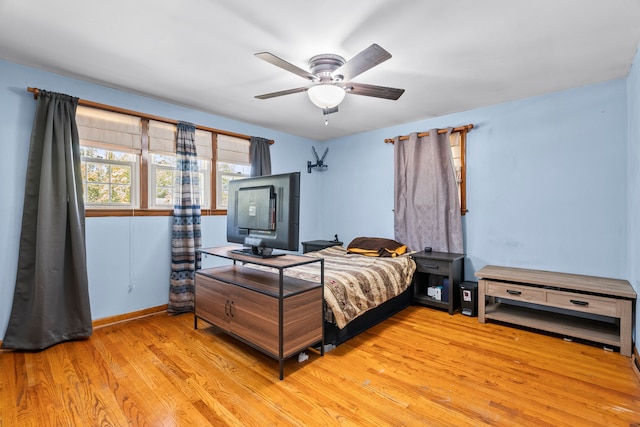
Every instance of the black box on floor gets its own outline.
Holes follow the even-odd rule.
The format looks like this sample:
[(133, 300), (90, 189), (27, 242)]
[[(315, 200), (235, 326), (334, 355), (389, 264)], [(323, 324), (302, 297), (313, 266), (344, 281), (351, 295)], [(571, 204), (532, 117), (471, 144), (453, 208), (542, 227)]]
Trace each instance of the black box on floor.
[(460, 291), (461, 313), (468, 316), (475, 317), (477, 316), (477, 309), (478, 305), (477, 298), (477, 282), (462, 282), (460, 285)]

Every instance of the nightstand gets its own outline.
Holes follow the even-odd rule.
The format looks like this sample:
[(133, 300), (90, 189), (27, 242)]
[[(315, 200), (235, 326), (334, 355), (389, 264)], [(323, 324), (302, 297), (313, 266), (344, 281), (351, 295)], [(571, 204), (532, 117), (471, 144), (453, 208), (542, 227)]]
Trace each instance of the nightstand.
[(437, 252), (418, 252), (411, 255), (417, 265), (413, 281), (414, 292), (413, 297), (413, 302), (419, 304), (447, 310), (451, 314), (460, 307), (460, 284), (463, 280), (464, 274), (464, 254)]
[(304, 253), (321, 250), (322, 249), (333, 246), (342, 245), (344, 242), (333, 240), (316, 240), (310, 241), (302, 242), (303, 252)]

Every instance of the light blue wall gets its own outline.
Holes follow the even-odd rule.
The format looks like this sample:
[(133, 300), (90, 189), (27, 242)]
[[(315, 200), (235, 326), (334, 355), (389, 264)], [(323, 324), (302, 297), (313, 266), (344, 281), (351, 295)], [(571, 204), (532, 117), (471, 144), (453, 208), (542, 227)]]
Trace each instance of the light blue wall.
[[(25, 177), (31, 129), (36, 103), (26, 87), (35, 87), (69, 94), (84, 99), (163, 117), (189, 121), (201, 125), (248, 135), (254, 135), (276, 140), (271, 150), (273, 173), (302, 171), (301, 224), (301, 240), (315, 238), (319, 221), (318, 201), (316, 197), (304, 197), (304, 193), (315, 195), (320, 192), (320, 176), (306, 173), (306, 162), (311, 156), (311, 141), (289, 135), (119, 91), (0, 60), (0, 142), (3, 154), (0, 181), (5, 183), (0, 212), (0, 337), (4, 336), (10, 312), (15, 284)], [(111, 217), (107, 218), (88, 218), (86, 222), (87, 256), (92, 317), (98, 319), (139, 310), (167, 303), (170, 268), (170, 249), (171, 219), (167, 217), (146, 217), (124, 218)], [(216, 216), (203, 218), (203, 245), (208, 246), (226, 244), (226, 216)], [(214, 262), (209, 258), (204, 265)]]
[(464, 217), (466, 264), (466, 279), (471, 280), (475, 271), (487, 264), (523, 267), (622, 278), (627, 276), (627, 116), (625, 79), (474, 110), (353, 136), (328, 142), (330, 153), (326, 158), (330, 168), (323, 177), (324, 197), (322, 231), (326, 235), (336, 232), (347, 242), (358, 235), (393, 236), (393, 145), (383, 143), (384, 139), (413, 132), (472, 123), (476, 127), (468, 134), (467, 155), (467, 206), (470, 212)]
[[(636, 56), (627, 81), (628, 115), (628, 209), (628, 278), (637, 292), (640, 296), (640, 219), (639, 215), (640, 211), (640, 52), (636, 52)], [(640, 310), (636, 309), (635, 337), (640, 330)]]

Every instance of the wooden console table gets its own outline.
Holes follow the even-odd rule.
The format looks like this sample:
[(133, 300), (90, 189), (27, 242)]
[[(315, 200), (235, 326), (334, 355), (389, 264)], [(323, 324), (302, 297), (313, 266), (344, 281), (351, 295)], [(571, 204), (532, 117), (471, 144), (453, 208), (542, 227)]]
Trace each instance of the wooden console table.
[[(198, 328), (198, 319), (202, 319), (279, 361), (279, 379), (283, 379), (283, 368), (284, 360), (315, 344), (320, 344), (320, 354), (324, 355), (323, 305), (324, 259), (290, 254), (269, 258), (261, 258), (232, 252), (242, 247), (233, 246), (199, 249), (198, 252), (232, 260), (233, 265), (202, 269), (196, 272), (194, 328)], [(286, 268), (320, 262), (321, 283), (313, 282), (283, 275)], [(264, 271), (247, 267), (246, 264), (255, 264), (272, 268), (276, 272)]]
[(628, 281), (608, 278), (495, 266), (488, 265), (476, 272), (475, 276), (480, 278), (478, 288), (478, 321), (484, 324), (486, 320), (493, 320), (531, 328), (617, 347), (623, 356), (632, 356), (632, 332), (633, 304), (636, 299), (636, 293)]

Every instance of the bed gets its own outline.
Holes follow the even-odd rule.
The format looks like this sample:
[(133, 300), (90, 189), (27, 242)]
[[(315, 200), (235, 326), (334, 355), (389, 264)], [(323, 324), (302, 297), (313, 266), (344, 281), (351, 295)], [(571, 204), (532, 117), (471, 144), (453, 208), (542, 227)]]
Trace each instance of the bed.
[[(392, 257), (375, 257), (352, 253), (342, 246), (333, 246), (318, 251), (305, 253), (305, 256), (324, 258), (324, 315), (325, 345), (338, 345), (411, 305), (412, 280), (416, 265), (408, 254)], [(320, 267), (318, 262), (285, 270), (285, 275), (320, 282)]]

